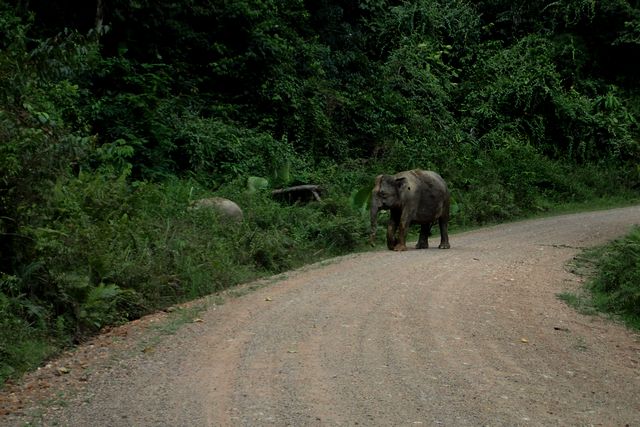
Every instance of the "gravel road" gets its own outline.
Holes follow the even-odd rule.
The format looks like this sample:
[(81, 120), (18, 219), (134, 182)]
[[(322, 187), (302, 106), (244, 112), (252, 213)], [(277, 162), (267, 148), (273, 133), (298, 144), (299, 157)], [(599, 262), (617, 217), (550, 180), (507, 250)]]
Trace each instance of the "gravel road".
[[(451, 236), (451, 250), (411, 250), (399, 253), (383, 250), (338, 258), (282, 275), (222, 305), (212, 305), (172, 335), (165, 335), (146, 347), (138, 345), (154, 329), (149, 325), (166, 320), (166, 313), (115, 330), (56, 361), (0, 395), (7, 408), (0, 424), (17, 426), (26, 421), (47, 425), (94, 426), (339, 426), (371, 425), (390, 426), (437, 426), (640, 425), (640, 336), (603, 317), (581, 315), (558, 299), (557, 293), (579, 289), (582, 279), (568, 271), (567, 262), (581, 250), (625, 234), (633, 224), (640, 224), (640, 206), (505, 224)], [(46, 405), (33, 403), (35, 390), (48, 399)], [(45, 376), (62, 365), (72, 372)]]

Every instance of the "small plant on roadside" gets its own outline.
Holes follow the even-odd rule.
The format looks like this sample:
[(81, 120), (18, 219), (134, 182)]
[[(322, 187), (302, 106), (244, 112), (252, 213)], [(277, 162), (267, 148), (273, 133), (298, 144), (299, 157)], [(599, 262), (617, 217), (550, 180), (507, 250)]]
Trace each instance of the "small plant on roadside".
[(636, 228), (623, 238), (610, 243), (597, 259), (596, 264), (598, 271), (590, 285), (594, 298), (594, 304), (600, 311), (609, 312), (621, 316), (627, 324), (640, 330), (640, 228)]
[(559, 293), (558, 297), (585, 314), (593, 314), (597, 312), (607, 313), (621, 319), (630, 327), (640, 330), (640, 227), (636, 227), (626, 236), (601, 247), (587, 250), (577, 259), (577, 272), (585, 274), (590, 277), (584, 289), (576, 293)]

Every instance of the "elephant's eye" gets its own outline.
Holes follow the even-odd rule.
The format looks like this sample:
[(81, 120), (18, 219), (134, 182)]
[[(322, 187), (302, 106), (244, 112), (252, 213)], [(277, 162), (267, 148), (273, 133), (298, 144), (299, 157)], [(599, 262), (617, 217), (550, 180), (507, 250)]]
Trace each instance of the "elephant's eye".
[(381, 198), (385, 198), (387, 197), (387, 193), (386, 193), (382, 191), (380, 193), (379, 191), (379, 195)]

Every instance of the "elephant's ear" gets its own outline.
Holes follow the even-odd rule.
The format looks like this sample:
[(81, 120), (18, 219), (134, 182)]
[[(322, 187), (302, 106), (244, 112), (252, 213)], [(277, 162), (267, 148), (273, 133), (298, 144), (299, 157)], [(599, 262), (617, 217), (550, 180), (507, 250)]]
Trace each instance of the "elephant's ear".
[(383, 175), (381, 174), (377, 176), (375, 180), (373, 190), (371, 190), (375, 193), (379, 192), (381, 183), (383, 178)]
[(397, 191), (410, 191), (411, 189), (408, 185), (409, 183), (406, 177), (400, 177), (395, 179), (395, 185), (397, 189)]
[(397, 188), (400, 188), (407, 180), (407, 178), (405, 177), (399, 177), (395, 179), (395, 184)]

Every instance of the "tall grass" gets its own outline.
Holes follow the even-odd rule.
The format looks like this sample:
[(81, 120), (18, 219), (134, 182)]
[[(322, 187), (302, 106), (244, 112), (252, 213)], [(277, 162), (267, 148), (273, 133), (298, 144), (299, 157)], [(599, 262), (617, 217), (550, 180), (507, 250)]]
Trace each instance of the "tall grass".
[(631, 328), (640, 330), (640, 227), (635, 227), (629, 234), (606, 245), (584, 251), (577, 259), (578, 272), (589, 277), (583, 289), (575, 293), (566, 293), (559, 295), (561, 299), (585, 314), (605, 313), (621, 320)]
[(640, 227), (636, 227), (626, 236), (607, 245), (603, 250), (598, 252), (596, 256), (597, 273), (589, 286), (592, 292), (594, 305), (598, 310), (620, 316), (627, 324), (636, 329), (640, 330)]

